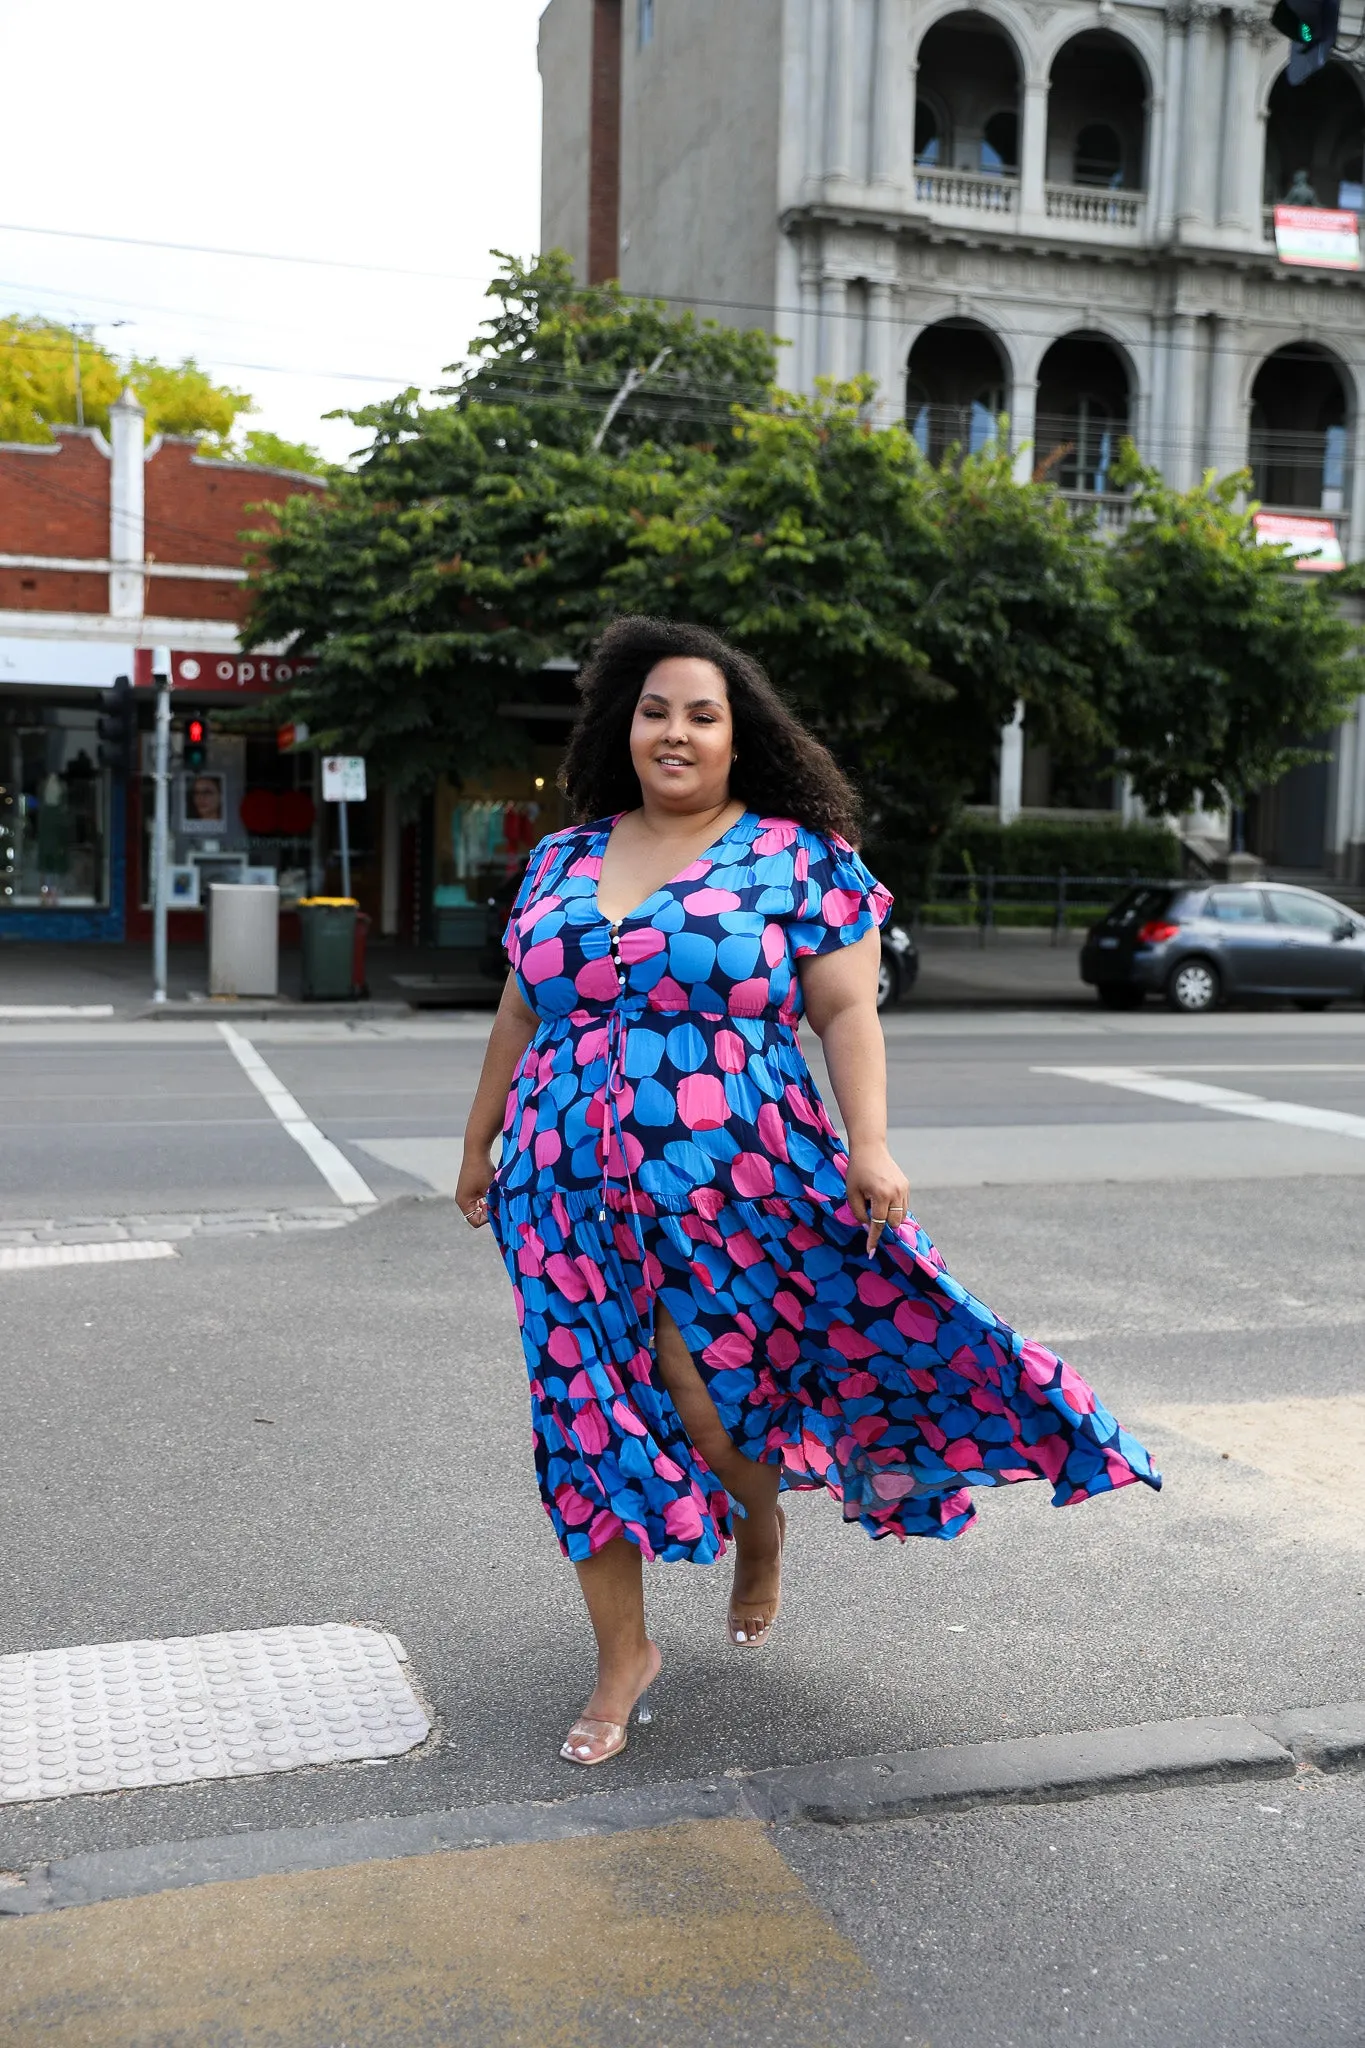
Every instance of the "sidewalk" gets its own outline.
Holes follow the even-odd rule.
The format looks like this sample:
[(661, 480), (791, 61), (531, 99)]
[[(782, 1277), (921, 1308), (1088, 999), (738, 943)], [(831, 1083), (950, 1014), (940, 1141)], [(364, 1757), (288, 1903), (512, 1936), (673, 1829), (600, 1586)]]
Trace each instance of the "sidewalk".
[[(165, 1015), (253, 1015), (298, 1012), (304, 1016), (404, 1014), (411, 1008), (494, 1004), (499, 985), (469, 969), (469, 956), (390, 942), (371, 943), (368, 960), (370, 996), (364, 1003), (300, 1003), (301, 956), (296, 949), (280, 952), (278, 999), (208, 1000), (208, 960), (204, 947), (173, 947), (169, 951)], [(146, 944), (70, 945), (17, 941), (0, 943), (0, 1026), (9, 1010), (102, 1008), (121, 1020), (151, 1013), (153, 988), (150, 948)]]
[[(1076, 933), (1054, 947), (1049, 932), (996, 931), (983, 948), (976, 930), (929, 930), (919, 935), (921, 969), (908, 1009), (962, 1005), (1091, 1006), (1095, 998), (1078, 978)], [(76, 946), (18, 941), (0, 944), (0, 1023), (9, 1009), (107, 1007), (116, 1018), (135, 1018), (150, 1011), (152, 988), (150, 950), (145, 944)], [(383, 941), (371, 944), (369, 959), (370, 996), (368, 1004), (299, 1004), (300, 957), (297, 951), (281, 953), (279, 1009), (311, 1015), (402, 1013), (412, 1008), (492, 1006), (498, 985), (469, 970), (468, 956)], [(207, 1002), (207, 961), (203, 947), (172, 948), (168, 974), (169, 1014), (184, 1016), (186, 1003), (199, 998), (207, 1015), (260, 1013), (260, 1002)]]

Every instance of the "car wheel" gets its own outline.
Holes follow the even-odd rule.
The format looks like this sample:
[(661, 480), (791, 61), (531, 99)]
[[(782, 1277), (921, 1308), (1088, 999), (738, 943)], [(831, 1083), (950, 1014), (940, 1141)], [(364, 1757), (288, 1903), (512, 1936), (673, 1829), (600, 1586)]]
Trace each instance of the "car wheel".
[(900, 991), (900, 979), (898, 971), (892, 960), (883, 952), (879, 967), (876, 1000), (876, 1007), (879, 1012), (894, 1005), (898, 999)]
[(1216, 1007), (1221, 995), (1220, 977), (1213, 963), (1206, 959), (1195, 957), (1181, 962), (1173, 971), (1167, 983), (1166, 998), (1170, 1007), (1188, 1014), (1204, 1013)]
[(1097, 986), (1096, 994), (1102, 1007), (1115, 1010), (1131, 1010), (1142, 1006), (1145, 1000), (1145, 991), (1122, 984)]
[(1305, 1012), (1321, 1012), (1327, 1010), (1330, 1005), (1330, 998), (1298, 998), (1292, 1000), (1292, 1005), (1298, 1010)]

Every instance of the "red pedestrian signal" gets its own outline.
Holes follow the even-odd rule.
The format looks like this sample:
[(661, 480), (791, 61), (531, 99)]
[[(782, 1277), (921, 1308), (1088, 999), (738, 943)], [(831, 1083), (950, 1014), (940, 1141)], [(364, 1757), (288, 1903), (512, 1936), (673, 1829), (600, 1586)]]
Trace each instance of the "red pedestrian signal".
[(209, 733), (208, 721), (204, 717), (196, 716), (188, 719), (185, 730), (183, 758), (184, 767), (190, 771), (196, 772), (205, 768), (207, 764)]

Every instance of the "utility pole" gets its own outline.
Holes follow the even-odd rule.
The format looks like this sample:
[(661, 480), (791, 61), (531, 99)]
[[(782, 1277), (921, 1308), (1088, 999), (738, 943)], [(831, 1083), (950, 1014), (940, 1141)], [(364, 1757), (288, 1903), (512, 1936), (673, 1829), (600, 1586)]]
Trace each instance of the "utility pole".
[(167, 957), (169, 797), (171, 716), (170, 697), (170, 649), (156, 649), (152, 658), (156, 694), (154, 775), (155, 789), (152, 858), (154, 1004), (167, 1001)]

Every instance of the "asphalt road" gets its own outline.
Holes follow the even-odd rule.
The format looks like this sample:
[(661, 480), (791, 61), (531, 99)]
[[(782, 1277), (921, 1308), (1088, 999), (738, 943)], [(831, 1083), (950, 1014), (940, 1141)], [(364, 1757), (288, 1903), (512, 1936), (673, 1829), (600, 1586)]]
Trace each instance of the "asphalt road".
[[(0, 1492), (0, 1651), (321, 1620), (366, 1622), (402, 1637), (440, 1740), (394, 1762), (0, 1809), (0, 1872), (75, 1851), (582, 1791), (554, 1751), (589, 1682), (590, 1656), (576, 1592), (534, 1495), (517, 1333), (495, 1249), (442, 1199), (487, 1021), (244, 1027), (278, 1079), (381, 1199), (369, 1214), (325, 1232), (238, 1234), (232, 1220), (341, 1207), (211, 1025), (16, 1027), (0, 1039), (0, 1249), (45, 1225), (79, 1238), (82, 1218), (204, 1217), (162, 1262), (0, 1272), (5, 1473)], [(1224, 1712), (1264, 1712), (1365, 1695), (1365, 1379), (1365, 1016), (1261, 1013), (1212, 1019), (907, 1015), (890, 1023), (892, 1123), (925, 1221), (956, 1274), (1022, 1330), (1058, 1344), (1156, 1454), (1168, 1481), (1059, 1513), (1031, 1486), (984, 1499), (979, 1526), (952, 1545), (871, 1546), (820, 1496), (795, 1499), (782, 1630), (764, 1658), (734, 1657), (722, 1635), (726, 1572), (651, 1571), (649, 1598), (666, 1661), (655, 1723), (611, 1770), (619, 1787), (833, 1756)], [(868, 1829), (792, 1831), (780, 1849), (898, 2002), (885, 2040), (1354, 2042), (1365, 2037), (1359, 1965), (1360, 1786), (1335, 1780), (1319, 1803), (1272, 1816), (1281, 1792), (1242, 1787)], [(1187, 1099), (1189, 1083), (1240, 1097), (1233, 1105)]]

